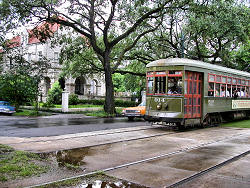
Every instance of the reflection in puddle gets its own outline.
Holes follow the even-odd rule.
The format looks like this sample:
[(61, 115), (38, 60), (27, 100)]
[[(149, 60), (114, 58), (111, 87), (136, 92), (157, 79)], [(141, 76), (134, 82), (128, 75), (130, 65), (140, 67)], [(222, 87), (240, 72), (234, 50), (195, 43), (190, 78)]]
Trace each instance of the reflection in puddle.
[(77, 186), (75, 187), (78, 188), (146, 188), (146, 187), (135, 184), (128, 182), (124, 181), (110, 182), (103, 181), (99, 180), (95, 180), (93, 183), (84, 183)]
[(89, 148), (83, 148), (81, 149), (74, 150), (60, 151), (56, 152), (56, 157), (58, 164), (58, 166), (65, 166), (65, 164), (69, 164), (77, 166), (83, 165), (85, 164), (83, 160), (84, 158), (88, 153)]
[(47, 153), (39, 154), (43, 157), (49, 158), (53, 161), (57, 163), (59, 167), (64, 167), (68, 165), (68, 164), (76, 166), (80, 166), (86, 164), (83, 160), (85, 156), (87, 156), (89, 152), (89, 148), (87, 147), (88, 148), (84, 148), (60, 151), (49, 153)]

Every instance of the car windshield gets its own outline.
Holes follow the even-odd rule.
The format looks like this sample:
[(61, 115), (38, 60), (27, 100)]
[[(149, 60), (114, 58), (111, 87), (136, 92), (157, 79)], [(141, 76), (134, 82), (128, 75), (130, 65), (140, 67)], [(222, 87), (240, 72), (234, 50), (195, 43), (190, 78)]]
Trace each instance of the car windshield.
[(10, 104), (7, 102), (0, 102), (0, 105), (3, 106), (8, 106)]
[(141, 103), (137, 106), (146, 106), (146, 102), (145, 101)]

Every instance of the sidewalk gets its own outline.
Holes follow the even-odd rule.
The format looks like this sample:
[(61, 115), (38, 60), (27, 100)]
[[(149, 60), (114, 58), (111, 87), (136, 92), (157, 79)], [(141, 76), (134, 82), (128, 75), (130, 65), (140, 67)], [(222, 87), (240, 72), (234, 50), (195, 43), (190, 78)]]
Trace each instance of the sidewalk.
[[(92, 111), (96, 111), (104, 109), (101, 107), (87, 107), (85, 108), (69, 108), (69, 111), (67, 112), (79, 112)], [(51, 108), (43, 107), (39, 107), (39, 110), (44, 111), (60, 112), (62, 112), (62, 108)], [(26, 109), (34, 109), (34, 107), (32, 106), (21, 106), (21, 108)]]

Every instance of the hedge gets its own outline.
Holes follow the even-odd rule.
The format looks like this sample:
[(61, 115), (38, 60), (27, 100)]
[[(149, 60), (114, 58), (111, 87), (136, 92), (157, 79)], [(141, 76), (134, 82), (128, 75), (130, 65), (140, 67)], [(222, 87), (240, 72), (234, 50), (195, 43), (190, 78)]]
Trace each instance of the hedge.
[[(78, 103), (79, 104), (87, 104), (100, 105), (104, 105), (104, 102), (106, 102), (102, 99), (96, 100), (98, 99), (81, 99), (83, 100), (79, 100)], [(136, 102), (132, 101), (131, 101), (115, 100), (115, 106), (118, 107), (129, 107), (136, 106)]]

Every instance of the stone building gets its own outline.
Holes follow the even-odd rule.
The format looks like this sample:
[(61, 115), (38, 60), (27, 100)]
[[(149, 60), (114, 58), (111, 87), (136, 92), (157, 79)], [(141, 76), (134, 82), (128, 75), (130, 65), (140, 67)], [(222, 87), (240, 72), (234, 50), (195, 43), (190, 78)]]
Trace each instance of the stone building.
[[(100, 74), (98, 75), (85, 75), (80, 77), (74, 78), (70, 76), (64, 78), (59, 75), (62, 71), (62, 65), (59, 64), (59, 59), (62, 46), (56, 45), (58, 46), (53, 45), (50, 38), (45, 38), (39, 37), (39, 31), (46, 29), (47, 31), (49, 27), (49, 35), (53, 36), (60, 35), (63, 31), (58, 24), (43, 23), (32, 30), (26, 29), (19, 35), (10, 39), (9, 44), (9, 48), (14, 49), (19, 51), (27, 61), (37, 61), (43, 59), (47, 59), (52, 67), (46, 71), (48, 72), (44, 76), (44, 80), (40, 83), (40, 87), (42, 92), (41, 101), (45, 102), (47, 97), (48, 91), (57, 80), (60, 83), (61, 87), (64, 91), (67, 91), (71, 94), (77, 94), (80, 99), (89, 98), (103, 98), (105, 95), (105, 87), (104, 76)], [(8, 60), (4, 60), (8, 63)]]

